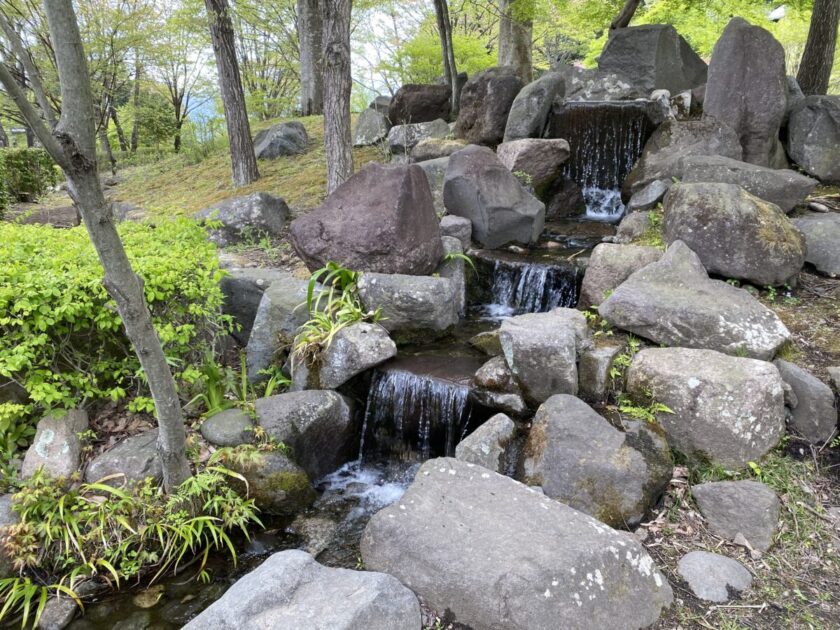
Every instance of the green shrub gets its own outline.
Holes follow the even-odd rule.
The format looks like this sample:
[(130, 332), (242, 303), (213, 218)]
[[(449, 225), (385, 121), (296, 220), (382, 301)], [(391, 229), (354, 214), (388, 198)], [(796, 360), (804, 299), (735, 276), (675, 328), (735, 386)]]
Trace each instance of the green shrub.
[[(29, 395), (24, 403), (0, 402), (0, 461), (30, 439), (34, 420), (49, 408), (69, 408), (97, 399), (119, 400), (132, 396), (131, 409), (153, 411), (139, 363), (126, 337), (115, 306), (102, 285), (103, 271), (84, 228), (62, 229), (6, 223), (0, 225), (0, 381), (15, 380)], [(223, 297), (218, 283), (221, 277), (214, 246), (210, 244), (203, 229), (188, 219), (160, 221), (154, 225), (125, 222), (118, 228), (135, 270), (144, 280), (145, 295), (170, 365), (180, 383), (194, 383), (200, 374), (194, 364), (200, 364), (228, 319), (219, 313)]]
[(44, 149), (32, 148), (0, 150), (0, 186), (2, 190), (0, 202), (0, 213), (10, 202), (23, 201), (35, 201), (47, 193), (49, 188), (57, 185), (59, 171), (53, 161)]

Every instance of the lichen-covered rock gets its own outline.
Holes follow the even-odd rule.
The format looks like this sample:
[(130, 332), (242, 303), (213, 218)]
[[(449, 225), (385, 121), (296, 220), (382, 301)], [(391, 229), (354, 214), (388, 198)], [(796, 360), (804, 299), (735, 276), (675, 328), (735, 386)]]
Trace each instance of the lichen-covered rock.
[(258, 399), (255, 404), (258, 423), (268, 435), (291, 449), (294, 459), (312, 479), (317, 480), (335, 470), (358, 454), (358, 424), (355, 420), (350, 401), (334, 391), (322, 390), (308, 390), (286, 393)]
[(790, 109), (787, 138), (787, 150), (792, 159), (809, 174), (827, 184), (840, 184), (840, 96), (810, 95), (796, 102)]
[(788, 283), (803, 267), (805, 256), (805, 239), (796, 227), (776, 205), (753, 196), (738, 185), (722, 183), (680, 183), (672, 186), (665, 198), (664, 208), (663, 235), (666, 242), (682, 241), (698, 256), (708, 272), (716, 275), (743, 280), (759, 286), (777, 286)]
[(711, 280), (697, 255), (681, 241), (674, 241), (660, 260), (635, 272), (599, 305), (598, 313), (612, 325), (660, 344), (693, 348), (705, 348), (728, 353), (769, 360), (790, 337), (790, 333), (775, 313), (764, 306), (746, 291), (717, 280)]
[(492, 471), (454, 459), (427, 460), (400, 501), (376, 514), (369, 522), (362, 537), (361, 554), (367, 568), (394, 575), (437, 610), (449, 610), (454, 621), (471, 627), (499, 630), (531, 630), (539, 628), (575, 628), (579, 630), (630, 630), (652, 625), (672, 600), (672, 590), (642, 546), (631, 535), (617, 532), (588, 516)]
[(631, 245), (602, 243), (596, 246), (592, 252), (582, 282), (578, 307), (585, 308), (599, 304), (609, 297), (610, 293), (627, 279), (633, 273), (658, 260), (662, 257), (663, 252), (656, 248)]
[(411, 162), (417, 163), (449, 156), (457, 151), (462, 149), (467, 145), (464, 141), (450, 138), (440, 138), (432, 137), (423, 139), (419, 142), (411, 149), (410, 156)]
[(531, 178), (532, 185), (536, 188), (542, 187), (557, 178), (564, 162), (569, 158), (570, 152), (569, 143), (563, 139), (526, 138), (507, 142), (504, 142), (497, 147), (497, 155), (502, 163), (513, 173), (524, 173)]
[(249, 485), (234, 481), (234, 485), (242, 494), (252, 498), (261, 512), (275, 516), (292, 516), (312, 505), (317, 496), (308, 475), (282, 451), (271, 451), (264, 453), (257, 453), (255, 461), (242, 461), (232, 460), (225, 463), (229, 468), (245, 477)]
[(227, 199), (197, 212), (194, 216), (197, 220), (217, 222), (219, 226), (211, 229), (209, 233), (210, 240), (223, 248), (249, 238), (265, 236), (278, 236), (282, 233), (290, 213), (288, 206), (283, 199), (263, 192), (257, 192), (249, 195)]
[(749, 461), (757, 461), (777, 444), (785, 429), (783, 382), (776, 367), (765, 361), (730, 356), (714, 351), (683, 348), (653, 348), (640, 351), (634, 358), (627, 374), (627, 392), (641, 405), (649, 404), (651, 397), (671, 410), (656, 413), (657, 420), (664, 430), (671, 447), (692, 458), (711, 461), (735, 469), (745, 467)]
[(449, 157), (443, 157), (419, 162), (416, 165), (421, 168), (425, 174), (429, 184), (436, 215), (441, 218), (446, 212), (443, 198), (443, 194), (445, 177), (449, 162)]
[(511, 106), (506, 123), (504, 135), (504, 142), (526, 138), (536, 138), (541, 137), (548, 121), (548, 117), (555, 99), (563, 96), (565, 89), (565, 82), (561, 74), (554, 72), (546, 72), (536, 80), (523, 87), (516, 96)]
[(613, 527), (631, 527), (638, 524), (663, 493), (671, 478), (673, 463), (669, 448), (663, 437), (650, 428), (636, 424), (634, 433), (619, 431), (580, 399), (566, 395), (551, 396), (538, 410), (523, 450), (523, 482), (541, 487), (546, 495), (588, 514)]
[(559, 74), (563, 77), (565, 84), (565, 101), (612, 101), (631, 100), (641, 98), (647, 98), (649, 92), (635, 86), (626, 78), (611, 72), (606, 72), (596, 69), (588, 69), (569, 64), (552, 64), (551, 71)]
[(252, 442), (254, 437), (253, 428), (254, 424), (250, 416), (238, 408), (232, 408), (224, 410), (209, 417), (201, 424), (200, 429), (202, 437), (213, 445), (221, 447), (233, 447)]
[(506, 474), (511, 467), (511, 444), (516, 431), (516, 427), (511, 419), (502, 412), (493, 416), (486, 421), (456, 446), (456, 459), (480, 466), (501, 474)]
[(157, 445), (158, 429), (153, 429), (122, 440), (109, 450), (102, 453), (89, 462), (85, 474), (85, 480), (89, 483), (99, 482), (106, 477), (110, 478), (105, 483), (117, 486), (122, 485), (127, 482), (140, 481), (150, 478), (159, 483), (163, 477), (163, 469), (157, 453)]
[(522, 82), (518, 77), (514, 68), (505, 66), (484, 70), (469, 78), (461, 91), (458, 117), (455, 127), (455, 135), (471, 143), (494, 146), (502, 142), (509, 113), (513, 103), (523, 86)]
[(408, 159), (413, 148), (423, 140), (431, 138), (446, 138), (450, 133), (449, 125), (443, 120), (437, 119), (427, 122), (395, 125), (389, 131), (387, 140), (389, 150), (392, 156)]
[(24, 458), (21, 473), (22, 478), (31, 478), (39, 469), (53, 478), (67, 478), (77, 472), (81, 463), (82, 443), (79, 435), (89, 428), (87, 412), (81, 409), (73, 409), (65, 411), (56, 411), (47, 415), (39, 421), (35, 437)]
[(775, 492), (761, 482), (749, 480), (710, 482), (692, 486), (691, 493), (710, 529), (717, 536), (732, 541), (739, 535), (743, 536), (752, 548), (763, 552), (771, 547), (774, 535), (778, 528), (780, 512), (780, 502)]
[(370, 146), (379, 143), (386, 139), (391, 128), (391, 124), (386, 115), (368, 107), (359, 115), (354, 133), (353, 146), (358, 147)]
[(793, 219), (793, 223), (803, 234), (805, 238), (807, 251), (805, 260), (815, 267), (817, 271), (832, 277), (840, 276), (840, 213), (807, 213)]
[(791, 387), (796, 399), (796, 404), (793, 408), (790, 425), (797, 433), (813, 444), (821, 446), (833, 436), (837, 426), (838, 415), (835, 405), (835, 396), (831, 388), (809, 372), (793, 363), (778, 359), (773, 363), (778, 369), (784, 382)]
[(419, 604), (414, 594), (393, 577), (380, 573), (326, 567), (317, 563), (311, 555), (301, 550), (288, 550), (273, 554), (256, 569), (237, 580), (223, 596), (185, 626), (185, 630), (226, 630), (237, 627), (300, 630), (421, 630), (421, 616)]

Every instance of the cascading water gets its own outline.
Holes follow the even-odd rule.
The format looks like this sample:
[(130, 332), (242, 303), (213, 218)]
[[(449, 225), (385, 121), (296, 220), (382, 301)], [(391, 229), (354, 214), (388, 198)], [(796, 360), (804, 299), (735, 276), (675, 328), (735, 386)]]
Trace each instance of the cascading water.
[(621, 184), (641, 154), (645, 144), (655, 128), (649, 113), (651, 105), (646, 101), (570, 101), (554, 108), (550, 124), (549, 137), (564, 138), (569, 142), (571, 153), (563, 168), (563, 174), (581, 187), (586, 205), (588, 218), (603, 220), (616, 220), (623, 214), (624, 208), (620, 195)]

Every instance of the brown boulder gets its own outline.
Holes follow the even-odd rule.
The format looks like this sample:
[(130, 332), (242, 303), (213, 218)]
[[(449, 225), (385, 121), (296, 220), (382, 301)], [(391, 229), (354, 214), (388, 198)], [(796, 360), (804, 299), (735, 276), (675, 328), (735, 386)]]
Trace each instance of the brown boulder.
[(388, 111), (388, 117), (392, 125), (410, 124), (434, 121), (440, 118), (448, 121), (450, 113), (450, 89), (447, 85), (425, 84), (406, 84), (399, 89), (391, 100)]
[(502, 142), (509, 114), (514, 100), (524, 85), (512, 67), (503, 66), (488, 69), (469, 79), (461, 92), (460, 101), (460, 110), (455, 129), (455, 135), (460, 138), (465, 138), (469, 143), (495, 146)]

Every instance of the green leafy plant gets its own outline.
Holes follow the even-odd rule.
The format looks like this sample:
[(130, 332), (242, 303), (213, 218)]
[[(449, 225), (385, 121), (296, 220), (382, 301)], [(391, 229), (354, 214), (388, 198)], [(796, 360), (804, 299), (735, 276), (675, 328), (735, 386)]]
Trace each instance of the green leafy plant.
[(623, 382), (626, 371), (631, 364), (633, 359), (638, 352), (641, 346), (641, 341), (631, 333), (627, 340), (627, 349), (615, 357), (609, 371), (609, 375), (612, 380), (614, 388), (618, 383)]
[(663, 413), (674, 414), (674, 411), (664, 404), (656, 401), (652, 395), (648, 394), (648, 404), (640, 404), (625, 395), (619, 396), (618, 406), (621, 413), (629, 416), (635, 419), (644, 421), (653, 424), (658, 424), (657, 414)]
[(528, 173), (524, 171), (519, 170), (512, 173), (523, 185), (527, 186), (531, 186), (533, 183), (533, 177)]
[(445, 254), (442, 259), (444, 263), (452, 261), (462, 261), (472, 270), (474, 274), (478, 275), (477, 269), (472, 258), (465, 254), (460, 252), (450, 252)]
[(8, 203), (20, 201), (36, 201), (58, 183), (58, 172), (57, 167), (44, 149), (36, 148), (8, 148), (0, 150), (0, 198), (0, 217)]

